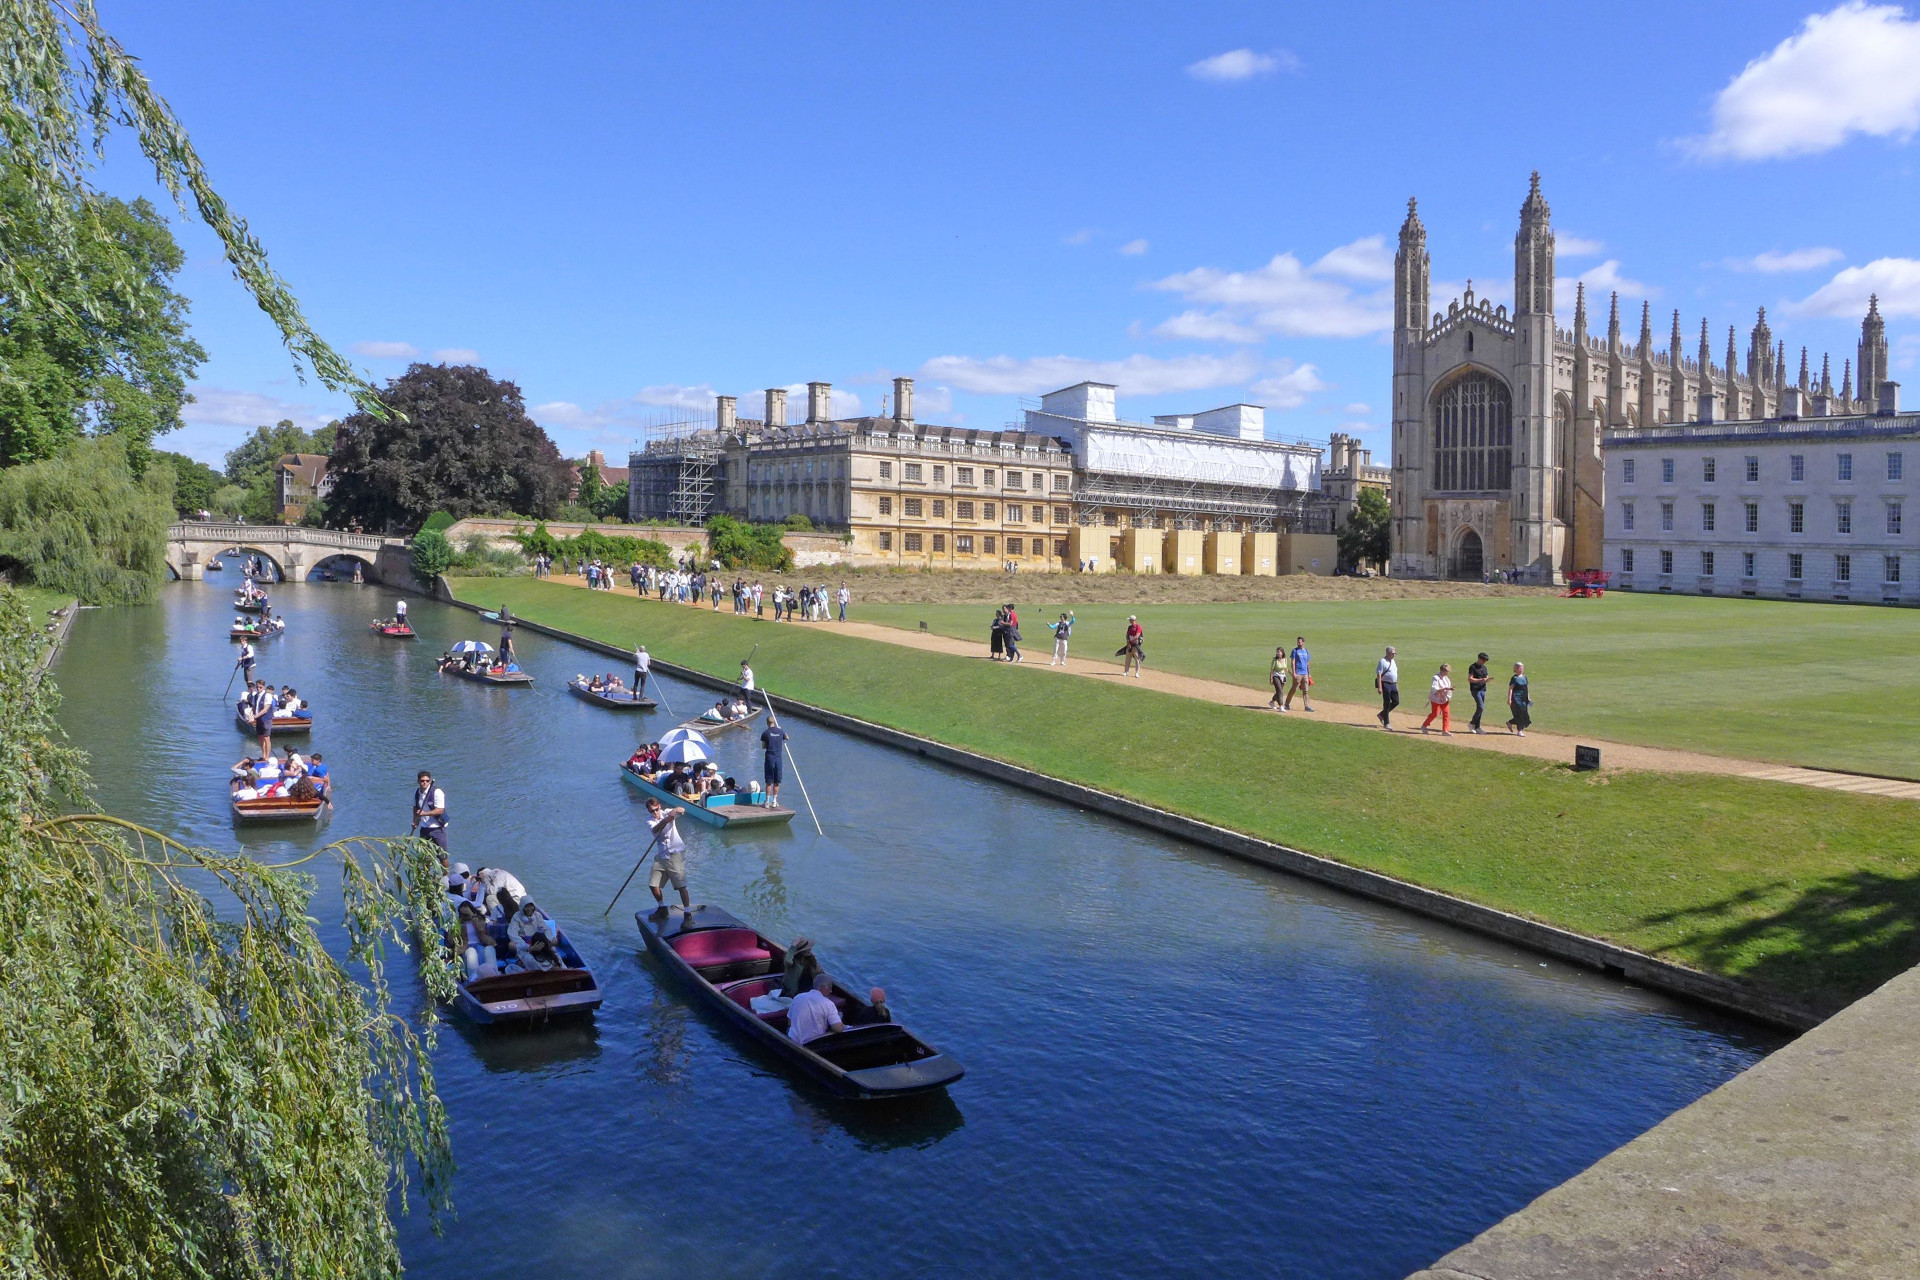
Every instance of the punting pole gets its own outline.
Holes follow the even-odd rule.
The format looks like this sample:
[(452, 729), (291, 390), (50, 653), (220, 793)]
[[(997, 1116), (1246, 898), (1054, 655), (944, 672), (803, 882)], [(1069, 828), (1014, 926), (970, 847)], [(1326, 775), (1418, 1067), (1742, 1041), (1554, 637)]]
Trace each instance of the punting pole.
[[(799, 784), (810, 815), (815, 824), (817, 834), (824, 835), (824, 833), (797, 765), (797, 759), (794, 755), (789, 744), (786, 748), (787, 759), (793, 764), (796, 780)], [(770, 699), (765, 690), (761, 689), (770, 717), (774, 714)]]
[(223, 691), (222, 698), (223, 703), (230, 690), (233, 678), (240, 671), (242, 662), (237, 659), (233, 670), (230, 674), (228, 683)]
[(641, 856), (615, 896), (603, 913), (603, 918), (610, 914), (613, 905), (617, 904), (618, 898), (624, 894), (625, 888), (629, 886), (640, 866), (644, 864), (648, 854), (659, 840), (657, 833), (654, 838), (643, 852)]

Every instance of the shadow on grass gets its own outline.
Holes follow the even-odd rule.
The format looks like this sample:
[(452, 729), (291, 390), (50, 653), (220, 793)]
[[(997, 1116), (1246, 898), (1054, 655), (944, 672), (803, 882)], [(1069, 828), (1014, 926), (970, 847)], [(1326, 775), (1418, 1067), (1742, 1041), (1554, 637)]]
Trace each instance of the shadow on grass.
[(1706, 970), (1729, 974), (1830, 1014), (1920, 961), (1920, 875), (1899, 878), (1874, 871), (1858, 871), (1801, 884), (1783, 880), (1748, 889), (1711, 903), (1646, 917), (1646, 924), (1683, 930), (1681, 937), (1663, 948)]

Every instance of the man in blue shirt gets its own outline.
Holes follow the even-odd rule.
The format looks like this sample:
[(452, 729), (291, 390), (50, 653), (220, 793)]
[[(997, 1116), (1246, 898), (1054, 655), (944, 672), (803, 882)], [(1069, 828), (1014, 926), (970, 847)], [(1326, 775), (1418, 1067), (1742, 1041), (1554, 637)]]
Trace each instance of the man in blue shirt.
[(326, 801), (331, 807), (331, 785), (329, 768), (323, 761), (321, 753), (315, 752), (309, 758), (307, 774)]
[(777, 806), (779, 791), (783, 777), (783, 766), (785, 746), (788, 736), (769, 707), (768, 722), (760, 737), (765, 752), (763, 764), (767, 790), (766, 806), (771, 807)]
[(1290, 654), (1291, 670), (1291, 679), (1282, 709), (1287, 711), (1295, 694), (1302, 698), (1304, 711), (1310, 712), (1314, 711), (1310, 699), (1310, 655), (1303, 636), (1299, 636)]

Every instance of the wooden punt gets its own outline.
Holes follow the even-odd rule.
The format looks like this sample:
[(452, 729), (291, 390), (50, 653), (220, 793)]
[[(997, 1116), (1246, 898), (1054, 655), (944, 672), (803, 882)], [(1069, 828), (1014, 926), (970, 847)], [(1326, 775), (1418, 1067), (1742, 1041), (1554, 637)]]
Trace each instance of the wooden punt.
[(288, 796), (248, 800), (232, 800), (231, 805), (236, 821), (250, 823), (286, 823), (311, 821), (319, 817), (326, 804), (325, 799), (301, 800)]
[(750, 709), (748, 714), (736, 720), (717, 722), (698, 717), (685, 721), (677, 727), (696, 731), (709, 738), (715, 734), (729, 731), (746, 725), (765, 715), (765, 706)]
[(565, 967), (542, 971), (511, 970), (459, 982), (454, 1003), (470, 1019), (481, 1024), (520, 1024), (593, 1013), (601, 1004), (604, 996), (595, 976), (562, 930), (555, 948), (565, 962)]
[[(647, 950), (732, 1028), (795, 1073), (830, 1092), (850, 1099), (875, 1100), (906, 1097), (942, 1089), (963, 1077), (963, 1067), (895, 1023), (853, 1025), (801, 1045), (788, 1038), (786, 1012), (754, 1013), (749, 1003), (756, 996), (779, 990), (786, 950), (721, 909), (703, 905), (688, 912), (673, 906), (635, 913)], [(836, 984), (829, 994), (846, 1018), (871, 1017), (870, 1004)]]
[(593, 704), (619, 710), (639, 710), (652, 709), (658, 705), (655, 700), (643, 697), (635, 697), (629, 690), (615, 695), (593, 690), (582, 681), (574, 679), (568, 682), (569, 689), (577, 696)]
[(497, 623), (503, 622), (508, 627), (517, 626), (520, 620), (509, 615), (503, 617), (498, 611), (484, 611), (479, 615), (485, 620)]
[[(272, 722), (272, 733), (277, 736), (306, 734), (311, 732), (312, 721), (310, 717), (282, 716), (276, 715)], [(251, 722), (236, 712), (236, 723), (242, 733), (253, 734), (255, 730)]]
[(277, 625), (261, 628), (234, 627), (230, 629), (230, 640), (236, 641), (247, 640), (261, 640), (278, 637), (286, 631), (285, 623), (277, 621)]
[(412, 640), (417, 638), (416, 634), (408, 624), (402, 623), (386, 623), (376, 622), (370, 625), (370, 630), (375, 634), (391, 638)]
[(796, 811), (774, 804), (738, 802), (730, 795), (708, 797), (706, 804), (700, 804), (686, 798), (676, 796), (623, 765), (620, 771), (627, 783), (645, 795), (659, 799), (663, 805), (684, 807), (688, 816), (698, 821), (724, 828), (790, 822)]
[(456, 666), (444, 669), (449, 673), (468, 680), (484, 684), (504, 686), (532, 685), (534, 676), (524, 671), (510, 671), (503, 668), (480, 668), (471, 670)]
[(258, 614), (262, 612), (266, 602), (264, 598), (247, 601), (236, 597), (233, 607), (236, 612)]

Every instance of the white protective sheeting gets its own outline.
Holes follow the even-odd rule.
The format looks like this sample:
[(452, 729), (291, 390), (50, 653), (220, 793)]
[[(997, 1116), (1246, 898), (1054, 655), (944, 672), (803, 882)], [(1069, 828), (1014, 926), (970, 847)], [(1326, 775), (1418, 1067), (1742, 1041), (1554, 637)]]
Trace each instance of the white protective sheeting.
[(1113, 385), (1084, 382), (1044, 394), (1041, 399), (1041, 412), (1066, 418), (1096, 422), (1112, 422), (1116, 420), (1116, 389)]
[(1133, 431), (1085, 426), (1072, 434), (1081, 467), (1087, 471), (1297, 491), (1319, 491), (1321, 454), (1309, 448), (1266, 447), (1196, 434)]

